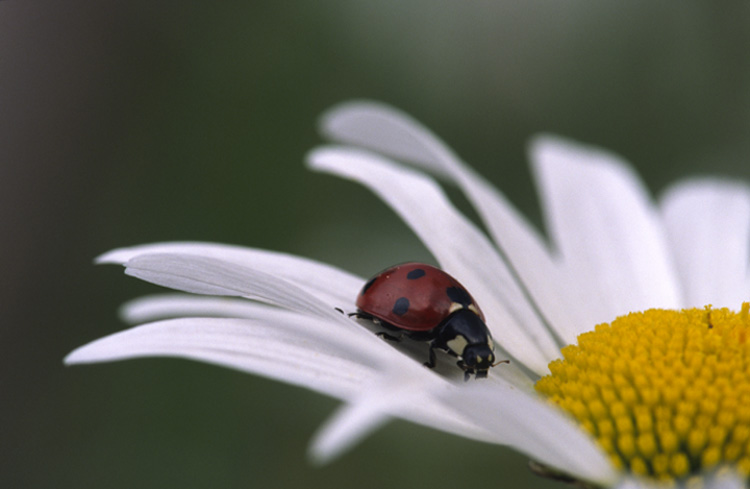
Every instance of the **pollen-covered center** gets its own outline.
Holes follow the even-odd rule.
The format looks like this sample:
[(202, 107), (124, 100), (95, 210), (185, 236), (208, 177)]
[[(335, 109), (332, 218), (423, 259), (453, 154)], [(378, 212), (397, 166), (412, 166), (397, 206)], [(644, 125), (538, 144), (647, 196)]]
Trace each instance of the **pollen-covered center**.
[(563, 359), (553, 361), (549, 366), (551, 374), (537, 381), (536, 390), (569, 413), (599, 442), (617, 467), (637, 474), (662, 480), (686, 477), (727, 464), (734, 465), (747, 478), (750, 472), (750, 305), (746, 302), (738, 314), (727, 309), (650, 310), (621, 317), (609, 324), (597, 325), (594, 331), (579, 335), (578, 344), (562, 348)]

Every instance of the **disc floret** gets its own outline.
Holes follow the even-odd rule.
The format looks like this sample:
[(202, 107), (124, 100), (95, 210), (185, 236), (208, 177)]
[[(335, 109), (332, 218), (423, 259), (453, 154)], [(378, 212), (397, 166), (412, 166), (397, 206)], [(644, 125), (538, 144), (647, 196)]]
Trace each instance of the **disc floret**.
[(617, 467), (635, 474), (659, 480), (673, 480), (701, 474), (724, 465), (734, 465), (746, 479), (750, 472), (750, 304), (744, 303), (739, 313), (724, 309), (651, 310), (628, 314), (578, 337), (578, 344), (562, 348), (562, 358), (549, 364), (550, 374), (537, 381), (536, 390), (573, 416), (600, 444)]

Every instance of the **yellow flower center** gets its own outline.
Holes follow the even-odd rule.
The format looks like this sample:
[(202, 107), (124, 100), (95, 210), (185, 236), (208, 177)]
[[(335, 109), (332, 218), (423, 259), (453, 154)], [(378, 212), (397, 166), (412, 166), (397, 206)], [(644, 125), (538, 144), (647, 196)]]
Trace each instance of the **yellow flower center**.
[(733, 465), (747, 478), (750, 472), (750, 304), (744, 303), (739, 314), (726, 309), (650, 310), (621, 317), (609, 324), (597, 325), (594, 331), (579, 335), (577, 344), (562, 348), (563, 359), (549, 363), (550, 374), (537, 381), (536, 390), (570, 414), (597, 440), (617, 467), (636, 474), (660, 480), (672, 480), (703, 473), (720, 465)]

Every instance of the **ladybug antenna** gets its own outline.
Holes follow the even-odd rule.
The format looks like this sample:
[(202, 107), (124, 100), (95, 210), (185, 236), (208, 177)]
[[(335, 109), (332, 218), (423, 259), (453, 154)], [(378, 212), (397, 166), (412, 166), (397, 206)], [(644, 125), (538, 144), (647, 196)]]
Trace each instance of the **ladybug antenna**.
[(509, 364), (510, 362), (510, 360), (501, 360), (491, 365), (491, 367), (494, 367), (500, 364), (504, 363)]

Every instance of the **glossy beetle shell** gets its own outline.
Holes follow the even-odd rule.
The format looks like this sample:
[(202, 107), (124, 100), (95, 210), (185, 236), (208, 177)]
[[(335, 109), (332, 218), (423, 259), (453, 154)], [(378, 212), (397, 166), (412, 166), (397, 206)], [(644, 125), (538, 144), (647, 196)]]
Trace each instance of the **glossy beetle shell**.
[(437, 268), (426, 264), (413, 262), (394, 266), (379, 273), (367, 282), (358, 296), (356, 303), (359, 310), (391, 325), (409, 331), (427, 331), (433, 329), (446, 319), (449, 315), (457, 310), (465, 308), (475, 313), (484, 321), (484, 316), (469, 293), (454, 277)]

